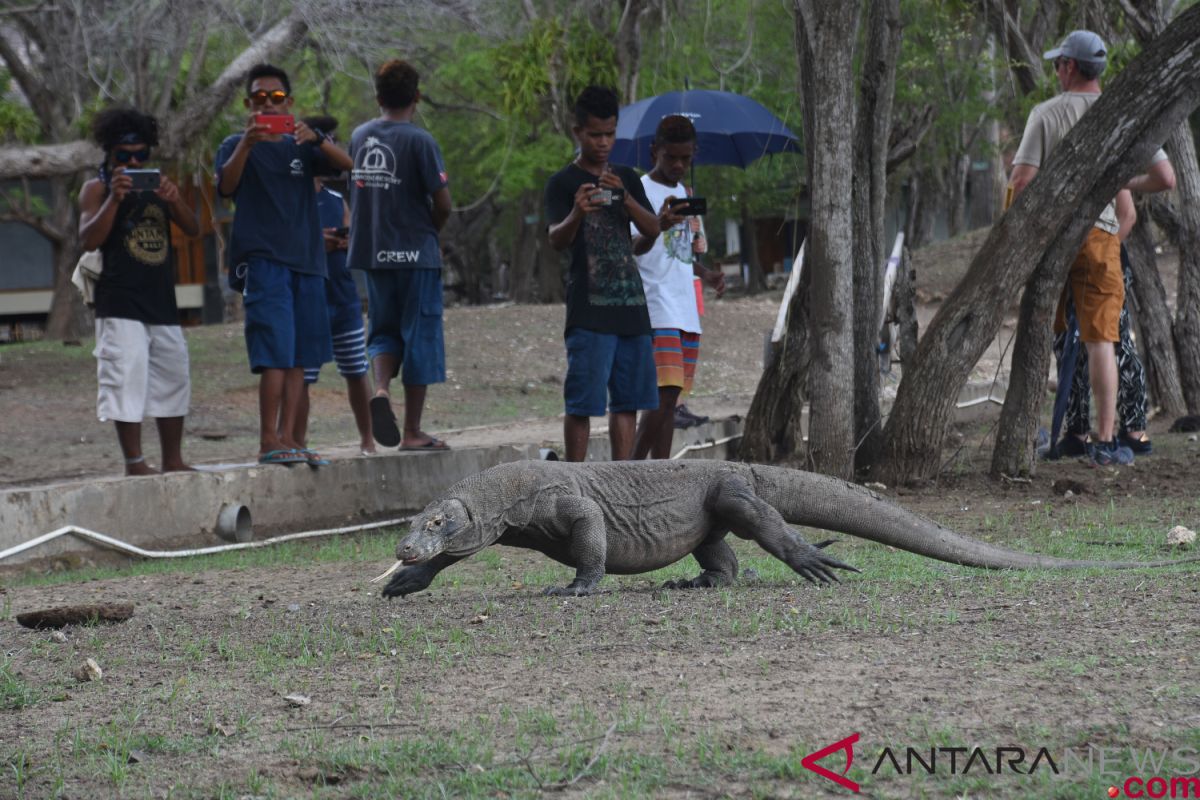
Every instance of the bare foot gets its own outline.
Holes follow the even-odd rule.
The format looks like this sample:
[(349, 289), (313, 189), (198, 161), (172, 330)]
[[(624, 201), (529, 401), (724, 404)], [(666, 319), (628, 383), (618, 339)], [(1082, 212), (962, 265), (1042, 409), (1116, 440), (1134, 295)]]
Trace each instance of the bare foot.
[(377, 453), (374, 442), (372, 438), (365, 438), (360, 443), (360, 451), (362, 455), (374, 455)]
[(196, 471), (196, 469), (187, 464), (182, 462), (169, 464), (164, 462), (162, 470), (164, 473), (175, 472), (181, 472)]
[(423, 450), (427, 451), (444, 450), (451, 449), (445, 442), (422, 431), (417, 431), (409, 435), (407, 431), (400, 445), (400, 450)]
[(127, 463), (125, 466), (125, 476), (135, 476), (156, 475), (161, 473), (148, 466), (144, 460), (133, 463)]

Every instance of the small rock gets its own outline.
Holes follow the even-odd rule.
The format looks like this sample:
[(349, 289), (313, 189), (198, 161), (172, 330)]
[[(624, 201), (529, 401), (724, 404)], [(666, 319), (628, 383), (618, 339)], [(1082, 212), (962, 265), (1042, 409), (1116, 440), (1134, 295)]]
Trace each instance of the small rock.
[(480, 613), (470, 620), (470, 624), (481, 624), (487, 621), (490, 617), (490, 615), (486, 613)]
[(300, 605), (295, 603), (287, 605), (287, 610), (290, 612), (298, 612), (300, 609)]
[(66, 634), (60, 630), (56, 630), (51, 633), (51, 640), (60, 644), (65, 644), (69, 642), (69, 640)]
[(221, 723), (213, 723), (209, 726), (208, 733), (211, 735), (219, 735), (225, 737), (233, 736), (236, 731), (236, 729), (232, 726)]
[(1167, 533), (1166, 542), (1168, 546), (1185, 548), (1193, 545), (1196, 540), (1196, 533), (1193, 531), (1183, 526), (1175, 526)]
[(84, 663), (75, 669), (72, 674), (77, 681), (81, 682), (99, 681), (103, 676), (103, 672), (97, 662), (92, 658), (87, 658)]
[(136, 764), (144, 762), (148, 760), (147, 756), (144, 752), (137, 750), (130, 750), (127, 758), (129, 764)]
[(284, 698), (289, 704), (295, 707), (304, 707), (311, 704), (311, 698), (298, 693), (294, 693), (286, 696)]
[(1072, 490), (1068, 489), (1064, 492), (1063, 497), (1066, 499), (1074, 498), (1075, 494)]
[(866, 486), (864, 487), (876, 491), (883, 491), (887, 490), (887, 485), (877, 482), (870, 482), (863, 485)]
[(1189, 435), (1187, 440), (1190, 442), (1197, 442), (1199, 437), (1195, 434), (1191, 434), (1193, 435)]

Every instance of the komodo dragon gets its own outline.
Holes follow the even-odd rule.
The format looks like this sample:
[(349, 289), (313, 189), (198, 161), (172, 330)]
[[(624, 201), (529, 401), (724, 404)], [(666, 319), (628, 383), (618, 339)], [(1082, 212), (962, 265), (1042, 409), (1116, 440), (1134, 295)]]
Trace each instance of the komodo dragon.
[(545, 590), (549, 595), (586, 595), (593, 591), (605, 573), (634, 574), (662, 568), (692, 553), (703, 571), (694, 579), (669, 582), (669, 588), (716, 587), (735, 580), (738, 567), (734, 552), (725, 539), (727, 533), (755, 541), (810, 582), (837, 580), (831, 569), (859, 571), (824, 552), (825, 541), (811, 546), (786, 525), (791, 523), (851, 534), (942, 561), (983, 568), (1155, 567), (1200, 560), (1200, 556), (1176, 561), (1136, 562), (1080, 561), (1028, 554), (969, 539), (887, 501), (866, 488), (826, 476), (784, 468), (716, 461), (695, 460), (594, 463), (527, 461), (502, 464), (458, 482), (415, 517), (409, 534), (397, 546), (398, 563), (374, 581), (392, 577), (383, 590), (383, 597), (403, 596), (426, 589), (441, 570), (495, 543), (537, 550), (578, 571), (570, 585)]

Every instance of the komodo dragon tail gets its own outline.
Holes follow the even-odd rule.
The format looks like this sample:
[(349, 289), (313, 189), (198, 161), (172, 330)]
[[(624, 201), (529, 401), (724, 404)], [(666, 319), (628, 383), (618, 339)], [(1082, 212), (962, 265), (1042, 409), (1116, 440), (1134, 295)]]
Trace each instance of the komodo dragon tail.
[(845, 533), (942, 561), (968, 566), (991, 569), (1104, 567), (1117, 569), (1168, 566), (1200, 561), (1200, 556), (1175, 560), (1139, 562), (1076, 560), (1031, 554), (996, 546), (968, 538), (892, 503), (866, 488), (831, 477), (796, 470), (758, 465), (747, 465), (757, 495), (780, 512), (781, 516), (789, 523)]

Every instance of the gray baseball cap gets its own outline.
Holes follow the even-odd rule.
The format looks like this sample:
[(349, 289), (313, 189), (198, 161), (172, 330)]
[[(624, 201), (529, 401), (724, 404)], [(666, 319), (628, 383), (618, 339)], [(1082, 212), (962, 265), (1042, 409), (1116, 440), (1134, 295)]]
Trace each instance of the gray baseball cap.
[(1106, 47), (1101, 37), (1092, 31), (1084, 30), (1076, 30), (1067, 35), (1058, 47), (1044, 53), (1044, 58), (1048, 60), (1063, 57), (1094, 64), (1105, 64), (1107, 55)]

